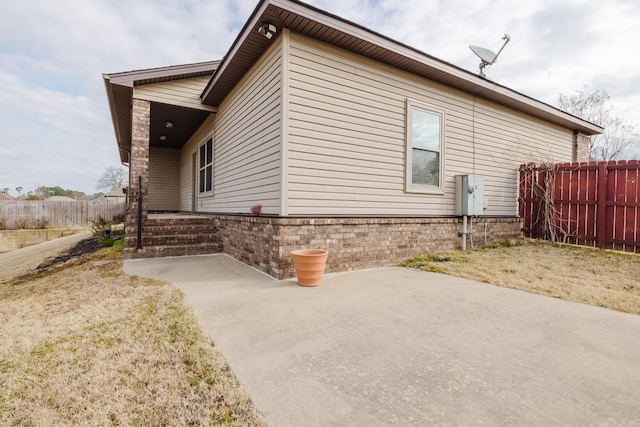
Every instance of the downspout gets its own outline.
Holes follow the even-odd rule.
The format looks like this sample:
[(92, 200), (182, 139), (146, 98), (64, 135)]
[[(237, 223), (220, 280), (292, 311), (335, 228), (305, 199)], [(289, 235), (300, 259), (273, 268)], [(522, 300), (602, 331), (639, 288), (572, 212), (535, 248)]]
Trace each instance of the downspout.
[(121, 160), (121, 164), (126, 167), (128, 168), (130, 167), (131, 155), (131, 151), (119, 145), (118, 148), (122, 150), (127, 153), (127, 156), (128, 158), (126, 162)]
[(131, 174), (130, 165), (131, 151), (126, 149), (119, 146), (119, 148), (120, 148), (128, 154), (128, 161), (127, 163), (121, 160), (121, 164), (125, 167), (129, 169), (127, 184), (125, 203), (125, 216), (127, 215), (127, 211), (128, 211), (130, 207), (129, 204), (130, 200), (129, 197), (131, 192), (130, 189), (131, 180), (130, 176)]

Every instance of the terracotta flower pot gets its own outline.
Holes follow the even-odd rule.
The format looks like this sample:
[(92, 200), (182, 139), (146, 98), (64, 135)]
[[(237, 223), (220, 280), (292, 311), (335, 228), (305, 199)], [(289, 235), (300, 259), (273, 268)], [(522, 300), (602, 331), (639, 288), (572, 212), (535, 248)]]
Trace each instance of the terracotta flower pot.
[(251, 207), (251, 212), (257, 215), (259, 215), (261, 212), (261, 204), (256, 204)]
[(299, 250), (295, 250), (291, 252), (292, 257), (297, 276), (298, 284), (302, 286), (316, 286), (320, 284), (325, 268), (326, 263), (328, 256), (328, 251), (319, 249), (303, 249)]

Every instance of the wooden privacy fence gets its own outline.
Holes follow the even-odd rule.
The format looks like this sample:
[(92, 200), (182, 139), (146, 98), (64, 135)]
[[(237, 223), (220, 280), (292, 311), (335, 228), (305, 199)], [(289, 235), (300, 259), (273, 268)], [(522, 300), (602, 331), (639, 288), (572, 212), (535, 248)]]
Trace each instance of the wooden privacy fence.
[(110, 220), (114, 217), (125, 213), (125, 198), (103, 198), (87, 201), (58, 201), (36, 200), (16, 200), (0, 201), (0, 223), (4, 222), (9, 229), (16, 228), (39, 228), (43, 226), (87, 226), (100, 217)]
[(523, 220), (523, 231), (526, 236), (556, 241), (562, 241), (601, 248), (627, 251), (640, 253), (640, 162), (637, 160), (590, 163), (568, 163), (552, 165), (524, 165), (520, 167), (519, 213)]

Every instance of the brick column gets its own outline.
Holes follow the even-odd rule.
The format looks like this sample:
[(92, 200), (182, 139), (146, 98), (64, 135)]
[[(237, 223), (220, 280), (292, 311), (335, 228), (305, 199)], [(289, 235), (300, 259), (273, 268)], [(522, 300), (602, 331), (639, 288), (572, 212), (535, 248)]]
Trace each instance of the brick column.
[(129, 184), (130, 194), (129, 200), (130, 206), (130, 224), (136, 224), (138, 211), (139, 177), (142, 177), (142, 195), (143, 199), (142, 208), (142, 217), (146, 220), (148, 213), (148, 178), (149, 156), (150, 122), (150, 102), (145, 100), (134, 99), (132, 101), (132, 138), (130, 168), (130, 180)]
[(590, 146), (591, 140), (589, 136), (576, 132), (574, 135), (574, 143), (573, 162), (590, 162)]

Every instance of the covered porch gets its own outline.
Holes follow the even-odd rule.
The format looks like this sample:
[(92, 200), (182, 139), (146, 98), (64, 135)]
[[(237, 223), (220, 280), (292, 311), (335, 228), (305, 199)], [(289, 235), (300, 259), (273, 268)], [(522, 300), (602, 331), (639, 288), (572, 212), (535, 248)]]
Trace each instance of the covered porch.
[[(214, 61), (202, 63), (133, 71), (103, 75), (122, 164), (129, 166), (129, 181), (125, 244), (128, 257), (148, 257), (218, 252), (222, 249), (215, 236), (217, 230), (209, 218), (176, 213), (180, 211), (196, 212), (197, 169), (192, 160), (192, 153), (184, 153), (184, 146), (208, 118), (217, 112), (217, 108), (200, 103), (200, 95), (220, 62)], [(186, 155), (191, 173), (186, 175), (182, 169)], [(182, 198), (191, 197), (188, 208)], [(192, 189), (189, 195), (183, 194), (188, 186)]]

